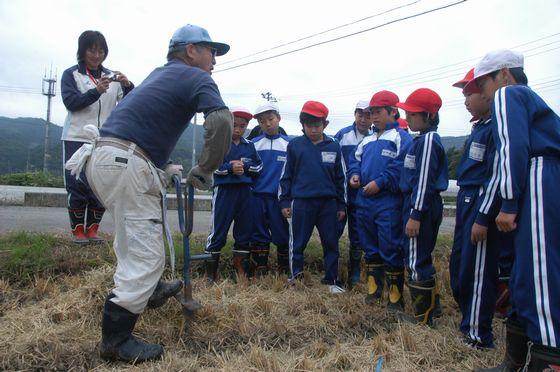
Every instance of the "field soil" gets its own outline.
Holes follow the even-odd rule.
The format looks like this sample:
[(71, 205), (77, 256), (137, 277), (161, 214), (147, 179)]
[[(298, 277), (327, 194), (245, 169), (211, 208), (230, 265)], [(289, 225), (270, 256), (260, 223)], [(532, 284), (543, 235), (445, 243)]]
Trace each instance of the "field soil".
[[(322, 263), (319, 243), (315, 237), (309, 248), (306, 275), (303, 282), (291, 287), (286, 286), (287, 276), (273, 274), (257, 282), (235, 281), (229, 258), (224, 259), (221, 281), (214, 285), (205, 284), (200, 265), (194, 268), (194, 295), (204, 306), (193, 321), (185, 322), (179, 304), (173, 299), (159, 309), (144, 311), (134, 333), (146, 341), (162, 343), (166, 349), (162, 360), (136, 365), (103, 362), (98, 355), (101, 315), (104, 300), (111, 287), (115, 261), (108, 243), (77, 248), (64, 238), (56, 236), (46, 243), (55, 259), (36, 267), (24, 259), (13, 263), (13, 237), (4, 238), (0, 252), (0, 261), (12, 263), (2, 265), (0, 284), (0, 370), (135, 370), (168, 371), (217, 370), (232, 371), (295, 371), (338, 370), (373, 371), (380, 362), (384, 371), (468, 371), (479, 366), (490, 366), (499, 362), (503, 353), (504, 328), (501, 322), (495, 320), (495, 329), (497, 349), (490, 351), (473, 350), (462, 343), (458, 327), (460, 316), (449, 289), (448, 260), (452, 238), (442, 234), (434, 255), (441, 285), (443, 317), (437, 320), (434, 328), (399, 322), (386, 312), (384, 304), (366, 305), (364, 299), (366, 290), (363, 284), (344, 294), (329, 294), (325, 286), (320, 284)], [(340, 273), (345, 278), (347, 248), (342, 242)], [(194, 236), (193, 246), (202, 246), (205, 236)], [(16, 238), (30, 241), (38, 238), (30, 233)], [(407, 312), (411, 313), (410, 300), (405, 290)], [(271, 260), (275, 268), (274, 251)]]

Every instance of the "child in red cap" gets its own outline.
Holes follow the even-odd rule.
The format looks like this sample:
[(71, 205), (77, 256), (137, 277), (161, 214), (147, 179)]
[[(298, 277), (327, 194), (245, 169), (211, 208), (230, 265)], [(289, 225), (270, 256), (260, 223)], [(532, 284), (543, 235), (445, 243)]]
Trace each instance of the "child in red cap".
[(235, 241), (232, 252), (234, 266), (240, 279), (249, 275), (249, 260), (252, 229), (251, 198), (251, 191), (254, 179), (260, 174), (263, 168), (263, 163), (255, 148), (254, 144), (243, 137), (249, 122), (252, 118), (252, 114), (246, 109), (242, 107), (231, 108), (234, 118), (231, 147), (222, 164), (214, 173), (211, 223), (211, 231), (207, 239), (205, 252), (211, 254), (213, 259), (206, 261), (206, 273), (208, 281), (213, 284), (217, 279), (220, 254), (221, 250), (226, 243), (228, 231), (234, 221), (233, 234)]
[(373, 303), (382, 299), (385, 277), (389, 294), (387, 306), (390, 311), (404, 311), (402, 295), (404, 275), (402, 240), (402, 200), (399, 188), (399, 180), (407, 147), (412, 140), (410, 135), (399, 128), (399, 113), (396, 105), (400, 100), (395, 93), (384, 90), (374, 94), (368, 104), (374, 126), (373, 134), (362, 140), (351, 158), (348, 174), (350, 187), (358, 190), (356, 201), (358, 208), (358, 222), (361, 244), (364, 249), (367, 274), (367, 290), (366, 303)]
[(315, 226), (318, 230), (323, 248), (324, 265), (325, 275), (321, 282), (328, 285), (331, 293), (345, 292), (338, 280), (338, 264), (339, 254), (337, 221), (342, 220), (345, 216), (346, 203), (345, 170), (340, 144), (332, 138), (322, 133), (327, 124), (328, 109), (323, 103), (308, 100), (303, 106), (300, 117), (305, 134), (290, 141), (287, 148), (287, 160), (280, 180), (279, 199), (284, 217), (291, 218), (289, 260), (291, 274), (290, 283), (303, 276), (304, 257), (303, 253)]
[(436, 274), (432, 261), (432, 252), (434, 248), (442, 218), (443, 205), (440, 193), (448, 188), (448, 167), (446, 154), (440, 138), (436, 132), (439, 121), (439, 116), (438, 112), (442, 104), (440, 96), (435, 92), (426, 88), (420, 88), (411, 93), (404, 103), (398, 102), (396, 106), (406, 111), (406, 117), (411, 131), (420, 133), (412, 142), (407, 151), (404, 162), (404, 168), (401, 173), (399, 185), (400, 189), (403, 194), (403, 219), (405, 231), (405, 258), (408, 266), (409, 276), (409, 287), (413, 306), (415, 321), (426, 324), (431, 325), (436, 307), (437, 288), (435, 278)]

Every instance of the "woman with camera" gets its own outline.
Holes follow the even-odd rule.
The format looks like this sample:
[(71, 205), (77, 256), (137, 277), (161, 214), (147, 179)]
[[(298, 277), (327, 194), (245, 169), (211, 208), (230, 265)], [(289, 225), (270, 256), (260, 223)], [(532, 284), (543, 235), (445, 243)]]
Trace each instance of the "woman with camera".
[[(87, 30), (79, 36), (78, 43), (77, 58), (78, 64), (64, 71), (61, 81), (61, 93), (64, 104), (68, 111), (62, 135), (63, 147), (63, 164), (85, 143), (89, 142), (88, 135), (84, 131), (84, 127), (89, 124), (101, 127), (119, 100), (132, 90), (134, 86), (125, 75), (118, 71), (111, 71), (102, 65), (108, 54), (108, 48), (105, 38), (100, 32)], [(102, 240), (96, 235), (105, 209), (92, 192), (86, 178), (85, 172), (81, 172), (78, 177), (72, 176), (69, 170), (65, 170), (64, 176), (65, 184), (68, 194), (68, 209), (73, 237), (73, 241), (77, 243)]]

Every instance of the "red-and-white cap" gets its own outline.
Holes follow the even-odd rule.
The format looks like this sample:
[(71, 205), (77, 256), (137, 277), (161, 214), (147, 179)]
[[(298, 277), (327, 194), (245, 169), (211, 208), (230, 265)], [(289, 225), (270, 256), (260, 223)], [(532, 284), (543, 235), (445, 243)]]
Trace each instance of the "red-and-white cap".
[(306, 102), (305, 102), (301, 110), (301, 112), (320, 118), (326, 119), (328, 115), (329, 111), (327, 107), (322, 103), (317, 101), (308, 101)]
[(476, 79), (488, 74), (502, 69), (503, 68), (516, 68), (524, 66), (524, 58), (523, 54), (510, 50), (504, 49), (500, 49), (487, 53), (474, 68), (474, 76), (472, 80), (465, 85), (464, 90), (466, 92), (474, 93), (480, 89), (476, 81)]
[(464, 78), (453, 84), (454, 87), (462, 88), (465, 93), (467, 93), (467, 92), (465, 88), (470, 82), (471, 84), (469, 87), (468, 93), (480, 93), (481, 92), (477, 83), (471, 83), (474, 79), (474, 68), (472, 68), (472, 69), (468, 71)]
[(230, 109), (230, 110), (235, 117), (240, 117), (245, 119), (249, 122), (253, 117), (252, 113), (246, 108), (241, 106), (236, 106), (231, 108)]
[(358, 110), (356, 109), (364, 110), (368, 108), (369, 106), (369, 101), (365, 100), (359, 100), (356, 105), (355, 109)]
[(264, 104), (257, 107), (253, 116), (255, 119), (260, 114), (269, 111), (274, 111), (278, 113), (279, 113), (279, 109), (278, 105), (272, 102), (268, 102)]
[(437, 113), (442, 105), (442, 101), (440, 96), (434, 91), (430, 89), (426, 88), (419, 88), (411, 93), (407, 98), (405, 102), (398, 102), (396, 105), (397, 107), (409, 112), (420, 112)]

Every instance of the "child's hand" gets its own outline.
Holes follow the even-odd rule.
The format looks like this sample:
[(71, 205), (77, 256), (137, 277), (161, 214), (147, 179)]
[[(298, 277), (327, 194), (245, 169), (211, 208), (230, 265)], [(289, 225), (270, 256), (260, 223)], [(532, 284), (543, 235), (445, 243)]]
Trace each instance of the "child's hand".
[(229, 162), (232, 166), (232, 173), (235, 175), (243, 175), (244, 173), (244, 165), (242, 161), (238, 160), (233, 160)]
[(337, 217), (338, 221), (342, 221), (346, 217), (346, 213), (343, 211), (337, 211)]
[(375, 181), (372, 181), (367, 184), (367, 185), (363, 187), (363, 190), (366, 195), (374, 195), (380, 191), (380, 189)]
[(291, 218), (292, 216), (292, 212), (291, 208), (283, 208), (281, 211), (283, 216), (285, 217), (283, 218)]
[(510, 213), (500, 212), (496, 218), (497, 219), (495, 219), (498, 230), (502, 232), (508, 232), (512, 231), (516, 229), (517, 225), (515, 221), (517, 215), (515, 214)]
[(411, 218), (409, 218), (406, 225), (405, 230), (406, 235), (411, 238), (413, 237), (417, 237), (419, 234), (420, 225), (420, 221), (415, 220)]
[(471, 242), (474, 244), (483, 241), (487, 239), (487, 234), (488, 228), (485, 226), (478, 224), (479, 223), (474, 223), (472, 228), (471, 231)]
[(351, 187), (352, 188), (357, 189), (355, 188), (359, 188), (360, 184), (360, 177), (357, 175), (352, 175), (352, 176), (350, 179), (349, 183)]

